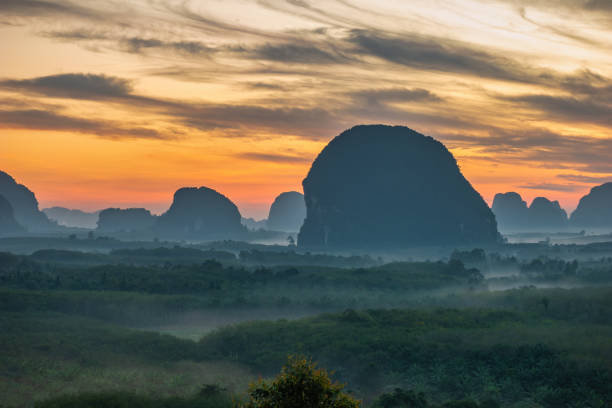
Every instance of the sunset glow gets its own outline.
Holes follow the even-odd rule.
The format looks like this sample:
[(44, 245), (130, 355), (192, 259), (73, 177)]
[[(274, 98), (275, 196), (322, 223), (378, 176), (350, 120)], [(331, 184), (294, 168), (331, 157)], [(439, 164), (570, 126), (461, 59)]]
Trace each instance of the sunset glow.
[(612, 179), (612, 7), (605, 1), (447, 0), (380, 1), (364, 0), (181, 0), (121, 1), (0, 0), (0, 167), (35, 192), (42, 208), (56, 205), (91, 210), (109, 207), (145, 207), (159, 214), (168, 208), (175, 190), (184, 186), (210, 186), (236, 202), (244, 217), (264, 218), (274, 197), (284, 191), (301, 190), (301, 182), (319, 151), (342, 130), (363, 123), (401, 124), (442, 141), (455, 155), (465, 176), (489, 203), (496, 192), (517, 191), (529, 202), (538, 195), (559, 201), (569, 212), (592, 186)]

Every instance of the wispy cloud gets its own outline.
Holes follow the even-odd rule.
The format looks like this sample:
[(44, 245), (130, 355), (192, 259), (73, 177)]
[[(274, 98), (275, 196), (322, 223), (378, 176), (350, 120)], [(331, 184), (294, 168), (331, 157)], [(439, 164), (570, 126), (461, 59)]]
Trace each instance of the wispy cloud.
[(276, 154), (260, 153), (252, 152), (248, 152), (235, 155), (237, 157), (249, 160), (255, 161), (259, 161), (277, 163), (308, 163), (312, 161), (311, 157)]
[(9, 79), (0, 80), (0, 89), (32, 93), (52, 97), (70, 98), (79, 99), (92, 99), (90, 100), (124, 97), (128, 96), (132, 91), (132, 87), (130, 81), (121, 78), (108, 76), (101, 74), (90, 74), (72, 73), (70, 74), (60, 74), (21, 80)]
[(112, 139), (166, 139), (173, 138), (173, 136), (161, 134), (158, 130), (142, 127), (129, 127), (110, 121), (96, 120), (74, 117), (46, 110), (41, 110), (32, 109), (28, 110), (0, 110), (0, 127), (6, 129), (29, 129), (49, 131), (63, 131), (94, 135), (105, 138)]
[(539, 190), (544, 190), (562, 192), (572, 192), (582, 190), (584, 186), (579, 186), (571, 184), (542, 183), (535, 183), (533, 184), (521, 185), (520, 188)]

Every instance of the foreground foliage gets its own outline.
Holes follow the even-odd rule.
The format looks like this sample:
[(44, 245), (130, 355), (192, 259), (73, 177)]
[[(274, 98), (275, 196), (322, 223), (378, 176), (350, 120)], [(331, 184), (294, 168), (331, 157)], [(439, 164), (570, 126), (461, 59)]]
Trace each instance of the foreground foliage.
[(343, 391), (344, 386), (331, 380), (328, 373), (323, 369), (317, 368), (315, 363), (304, 358), (292, 356), (276, 378), (269, 382), (261, 380), (257, 383), (251, 385), (249, 392), (249, 400), (244, 408), (358, 408), (361, 404)]

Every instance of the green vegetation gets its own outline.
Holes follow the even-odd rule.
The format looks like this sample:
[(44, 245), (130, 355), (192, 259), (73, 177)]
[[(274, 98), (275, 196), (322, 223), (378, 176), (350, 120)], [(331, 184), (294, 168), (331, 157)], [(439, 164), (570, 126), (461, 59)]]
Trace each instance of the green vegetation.
[(269, 404), (263, 395), (275, 387), (274, 379), (254, 383), (250, 395), (246, 385), (257, 378), (277, 375), (289, 355), (303, 355), (330, 370), (329, 384), (344, 383), (348, 394), (363, 400), (364, 407), (488, 408), (501, 407), (606, 407), (612, 399), (612, 259), (605, 253), (579, 260), (541, 255), (531, 259), (480, 250), (455, 251), (449, 261), (400, 262), (381, 264), (372, 258), (297, 253), (227, 242), (217, 247), (179, 247), (113, 248), (106, 254), (43, 249), (27, 256), (0, 252), (0, 393), (0, 407), (44, 407), (233, 407), (237, 404)]
[(343, 392), (344, 385), (331, 381), (328, 372), (318, 367), (308, 359), (292, 356), (286, 365), (282, 366), (281, 373), (272, 381), (268, 382), (261, 380), (249, 387), (249, 400), (243, 408), (308, 408), (312, 407), (329, 408), (358, 408), (360, 405), (358, 401)]
[[(506, 311), (445, 309), (429, 311), (407, 310), (390, 310), (346, 311), (340, 314), (329, 314), (297, 321), (251, 322), (223, 329), (202, 339), (201, 345), (211, 357), (232, 359), (267, 373), (276, 371), (287, 354), (298, 353), (311, 356), (326, 366), (333, 368), (338, 376), (360, 395), (367, 397), (374, 396), (390, 384), (399, 385), (435, 396), (435, 402), (453, 399), (473, 398), (483, 400), (492, 398), (507, 404), (530, 402), (552, 407), (567, 406), (582, 406), (612, 399), (612, 377), (609, 369), (612, 365), (612, 348), (605, 345), (612, 331), (609, 326), (578, 326)], [(585, 355), (584, 343), (601, 346), (590, 355)], [(598, 357), (603, 365), (589, 364)]]

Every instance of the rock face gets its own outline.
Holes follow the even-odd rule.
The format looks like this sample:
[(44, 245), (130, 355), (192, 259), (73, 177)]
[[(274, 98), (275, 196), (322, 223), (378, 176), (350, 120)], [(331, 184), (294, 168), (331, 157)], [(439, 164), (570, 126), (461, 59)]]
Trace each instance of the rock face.
[(333, 139), (316, 158), (303, 184), (307, 215), (298, 237), (298, 244), (302, 247), (337, 248), (401, 247), (407, 245), (435, 245), (497, 242), (499, 238), (494, 215), (481, 197), (462, 175), (454, 158), (442, 143), (405, 127), (395, 126), (371, 125), (354, 127)]
[(571, 216), (570, 224), (576, 227), (607, 228), (612, 227), (612, 183), (606, 183), (592, 188), (590, 193), (581, 198), (578, 206)]
[(113, 208), (109, 208), (99, 212), (99, 218), (97, 223), (99, 232), (109, 233), (118, 232), (126, 232), (143, 231), (152, 228), (155, 223), (155, 217), (147, 210), (143, 208), (131, 208), (125, 209)]
[(544, 197), (538, 197), (534, 199), (529, 207), (519, 194), (514, 192), (496, 194), (492, 206), (492, 210), (496, 217), (499, 229), (504, 232), (525, 232), (530, 231), (547, 232), (560, 231), (566, 229), (568, 224), (566, 212), (560, 206), (558, 201), (551, 201)]
[(13, 209), (15, 218), (20, 225), (26, 228), (27, 232), (47, 232), (56, 231), (59, 229), (58, 225), (50, 221), (45, 214), (38, 210), (38, 202), (33, 192), (23, 185), (17, 183), (11, 176), (4, 172), (0, 171), (0, 193), (10, 204)]
[(568, 224), (567, 212), (561, 208), (558, 201), (551, 201), (544, 197), (538, 197), (534, 199), (529, 208), (528, 218), (531, 230), (532, 229), (549, 232), (563, 230), (567, 228)]
[(205, 187), (195, 188), (180, 188), (175, 194), (173, 202), (168, 211), (160, 216), (156, 224), (156, 232), (161, 237), (176, 239), (184, 239), (207, 240), (233, 238), (246, 232), (246, 228), (241, 223), (241, 216), (235, 204), (223, 195), (212, 189)]
[(25, 229), (18, 224), (14, 216), (13, 208), (9, 202), (4, 197), (0, 195), (0, 236), (26, 232)]
[(495, 215), (497, 221), (498, 227), (501, 231), (509, 231), (511, 232), (524, 230), (528, 225), (528, 216), (529, 210), (526, 203), (518, 193), (514, 192), (509, 192), (505, 193), (500, 193), (496, 194), (493, 201), (492, 210)]
[(275, 199), (270, 208), (267, 224), (269, 230), (293, 232), (298, 231), (302, 225), (306, 215), (306, 207), (303, 194), (293, 191), (282, 193)]
[(62, 207), (52, 207), (41, 210), (46, 214), (48, 218), (56, 222), (60, 225), (68, 227), (72, 227), (94, 229), (97, 227), (97, 223), (99, 216), (99, 211), (93, 212), (86, 212), (75, 209), (69, 209)]

